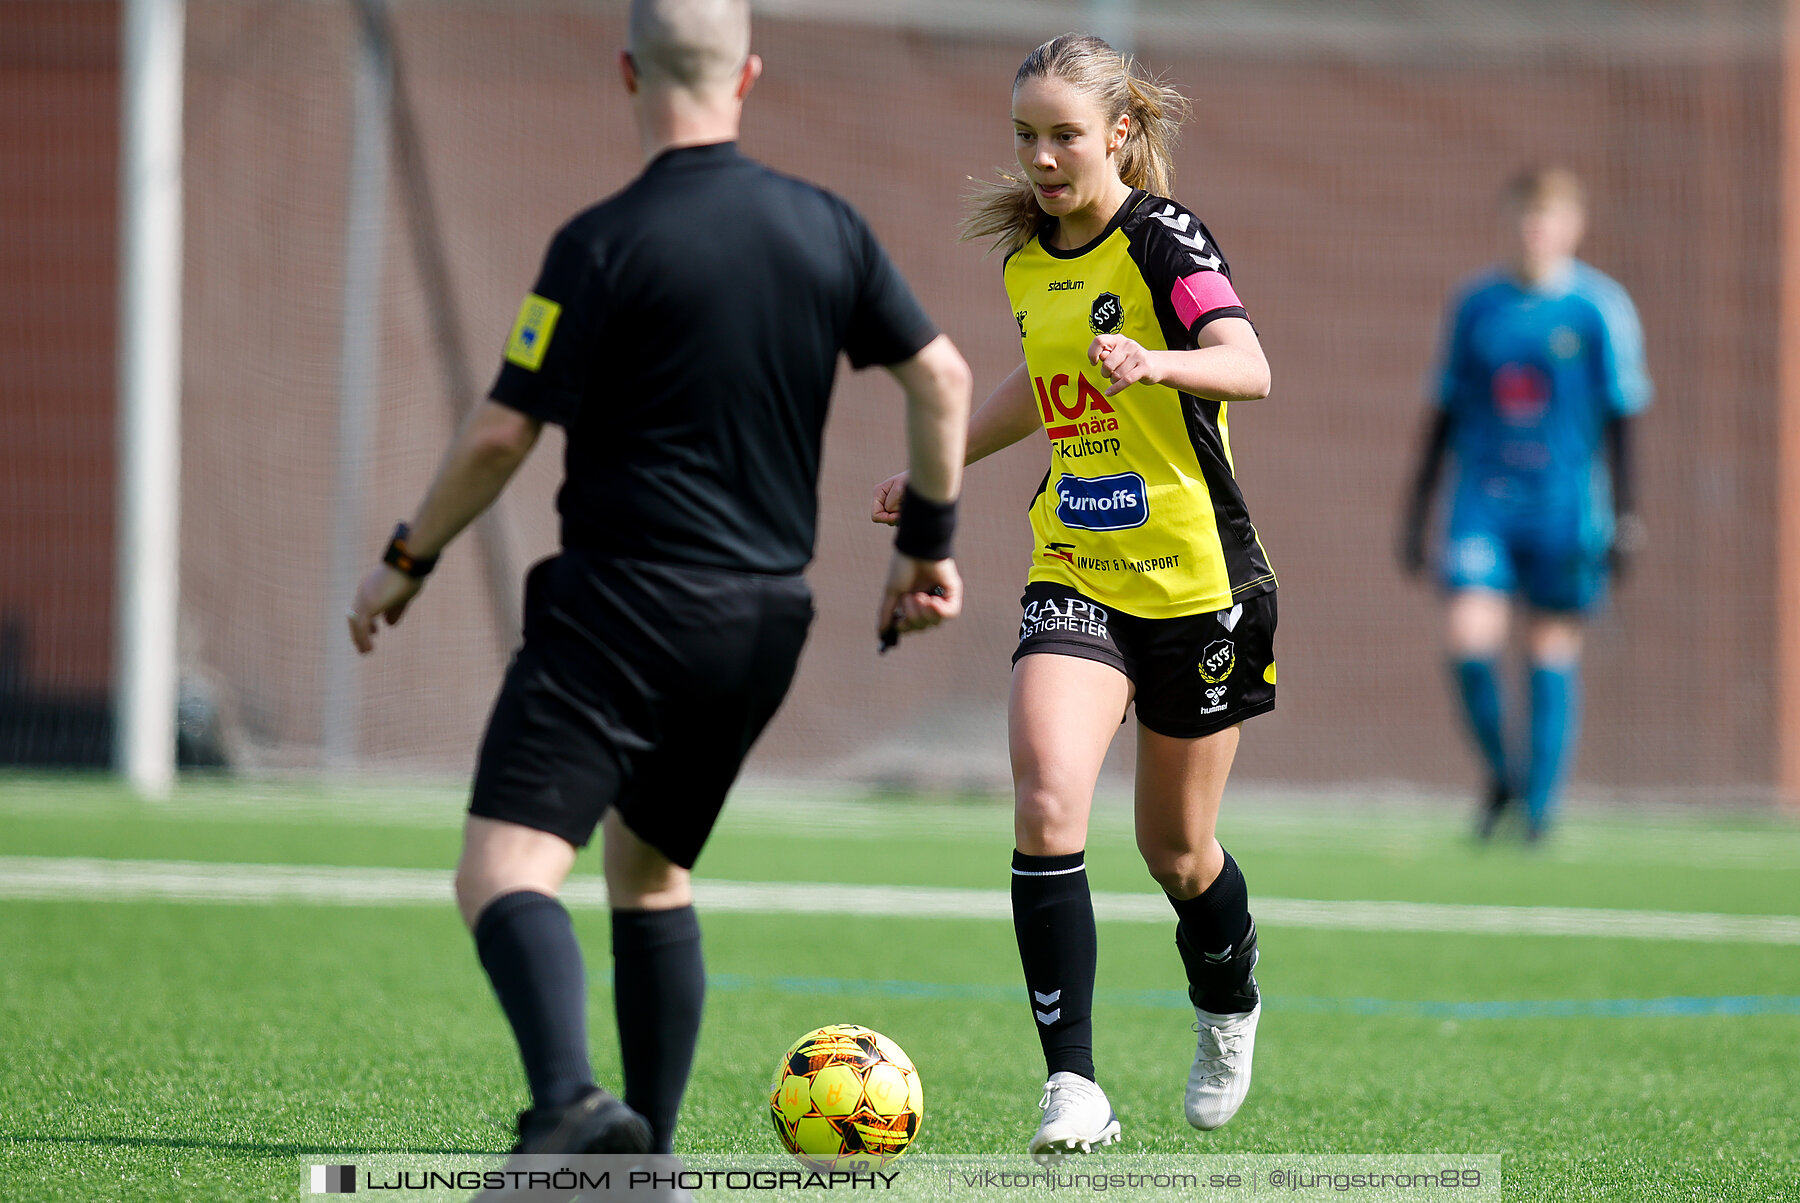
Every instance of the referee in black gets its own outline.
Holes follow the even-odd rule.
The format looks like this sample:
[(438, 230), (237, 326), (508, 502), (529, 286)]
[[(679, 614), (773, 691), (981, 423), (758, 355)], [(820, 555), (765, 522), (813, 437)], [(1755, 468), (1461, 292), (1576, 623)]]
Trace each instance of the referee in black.
[[(482, 963), (518, 1040), (533, 1103), (519, 1118), (519, 1153), (668, 1152), (700, 1025), (705, 976), (688, 875), (747, 752), (786, 695), (813, 613), (803, 571), (813, 551), (821, 438), (837, 357), (888, 367), (906, 393), (911, 477), (876, 627), (885, 633), (929, 628), (960, 613), (961, 584), (950, 554), (972, 381), (964, 359), (933, 325), (858, 214), (840, 198), (746, 159), (735, 146), (743, 102), (759, 75), (746, 0), (634, 0), (622, 66), (648, 165), (626, 189), (578, 215), (557, 233), (511, 335), (496, 385), (456, 437), (422, 503), (359, 589), (348, 622), (357, 649), (370, 652), (379, 619), (397, 623), (445, 546), (498, 496), (548, 421), (567, 430), (566, 477), (558, 498), (563, 550), (528, 574), (523, 643), (507, 672), (481, 748), (455, 889)], [(601, 823), (611, 912), (616, 1008), (624, 1072), (624, 1101), (597, 1087), (588, 1062), (583, 957), (557, 893), (577, 854)]]

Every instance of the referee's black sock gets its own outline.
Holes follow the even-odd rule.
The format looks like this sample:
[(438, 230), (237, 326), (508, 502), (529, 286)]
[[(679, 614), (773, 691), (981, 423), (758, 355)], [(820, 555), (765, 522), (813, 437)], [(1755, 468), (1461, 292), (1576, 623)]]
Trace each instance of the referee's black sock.
[(475, 924), (474, 937), (479, 957), (517, 1039), (535, 1109), (550, 1109), (570, 1105), (594, 1084), (587, 1047), (585, 974), (581, 952), (568, 913), (554, 897), (525, 889), (500, 896), (485, 907)]
[(615, 1004), (628, 1105), (648, 1120), (653, 1134), (653, 1152), (671, 1153), (678, 1111), (693, 1062), (702, 1017), (705, 983), (700, 930), (693, 906), (664, 910), (615, 909), (611, 914)]
[(1224, 851), (1222, 871), (1206, 890), (1190, 900), (1168, 898), (1178, 917), (1176, 943), (1188, 977), (1190, 1001), (1200, 1009), (1219, 1014), (1249, 1011), (1256, 1005), (1257, 995), (1249, 980), (1255, 957), (1255, 935), (1247, 904), (1247, 886), (1238, 865), (1229, 853)]
[(1071, 1071), (1093, 1082), (1095, 1078), (1092, 1043), (1092, 1002), (1097, 966), (1097, 935), (1083, 853), (1044, 857), (1027, 855), (1015, 850), (1012, 863), (1011, 896), (1016, 937), (1039, 1038), (1049, 1074)]

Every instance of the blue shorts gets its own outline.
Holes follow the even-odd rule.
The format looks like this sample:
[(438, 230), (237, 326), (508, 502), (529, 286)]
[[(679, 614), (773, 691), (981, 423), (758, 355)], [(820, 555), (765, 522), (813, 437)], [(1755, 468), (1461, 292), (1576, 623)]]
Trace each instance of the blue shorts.
[(1484, 506), (1455, 505), (1445, 541), (1441, 567), (1442, 580), (1448, 590), (1485, 589), (1507, 594), (1521, 594), (1532, 607), (1545, 611), (1583, 613), (1595, 607), (1604, 597), (1609, 573), (1605, 540), (1595, 538), (1597, 531), (1585, 530), (1579, 512), (1504, 515), (1486, 511)]

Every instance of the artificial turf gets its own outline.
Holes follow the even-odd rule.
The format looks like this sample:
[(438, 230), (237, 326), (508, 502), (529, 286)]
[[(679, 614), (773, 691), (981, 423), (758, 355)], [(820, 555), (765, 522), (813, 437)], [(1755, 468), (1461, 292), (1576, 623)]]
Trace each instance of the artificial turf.
[[(1507, 1199), (1763, 1199), (1793, 1197), (1800, 1178), (1800, 947), (1790, 944), (1312, 929), (1261, 923), (1265, 1004), (1252, 1096), (1228, 1127), (1199, 1135), (1182, 1122), (1179, 1097), (1192, 1047), (1170, 924), (1102, 923), (1096, 1063), (1124, 1126), (1124, 1152), (1501, 1153)], [(511, 1113), (526, 1102), (511, 1040), (447, 898), (443, 906), (0, 900), (0, 1195), (25, 1199), (294, 1199), (303, 1160), (342, 1162), (363, 1154), (497, 1152), (509, 1144)], [(1034, 1127), (1042, 1071), (1005, 921), (731, 913), (702, 915), (713, 990), (677, 1147), (685, 1152), (774, 1153), (763, 1096), (777, 1057), (799, 1033), (831, 1021), (875, 1026), (906, 1047), (927, 1083), (920, 1153), (1017, 1152)], [(1771, 817), (1577, 814), (1542, 853), (1467, 844), (1460, 809), (1302, 805), (1272, 797), (1231, 804), (1222, 831), (1258, 896), (1597, 907), (1787, 915), (1800, 914), (1800, 829)], [(0, 777), (0, 855), (449, 868), (457, 851), (458, 791), (193, 782), (170, 805), (142, 806), (99, 780)], [(1009, 817), (997, 804), (752, 792), (733, 806), (698, 869), (719, 879), (1004, 887)], [(589, 957), (596, 1072), (616, 1085), (605, 914), (582, 908), (574, 916)], [(1152, 890), (1135, 858), (1125, 808), (1101, 808), (1089, 848), (1096, 890)], [(1635, 1014), (1640, 1000), (1737, 998), (1737, 1014)]]

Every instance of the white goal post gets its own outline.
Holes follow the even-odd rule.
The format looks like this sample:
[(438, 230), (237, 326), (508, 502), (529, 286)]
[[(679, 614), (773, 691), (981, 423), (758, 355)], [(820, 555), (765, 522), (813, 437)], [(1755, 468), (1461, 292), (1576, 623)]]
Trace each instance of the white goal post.
[(117, 561), (114, 731), (115, 765), (141, 797), (166, 797), (175, 772), (178, 689), (178, 636), (183, 104), (185, 0), (126, 0), (124, 7), (121, 132), (118, 369)]

